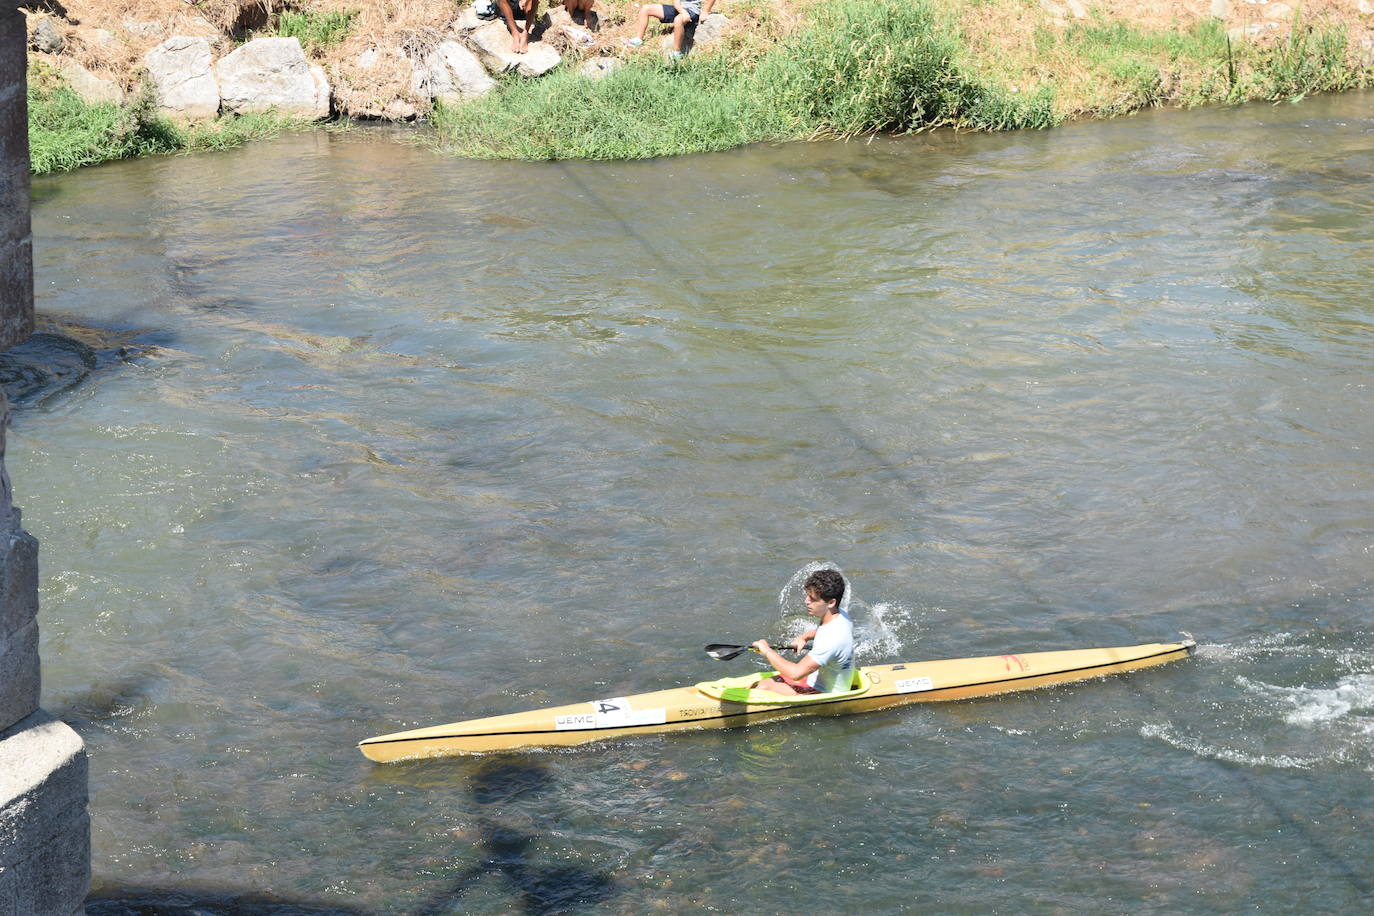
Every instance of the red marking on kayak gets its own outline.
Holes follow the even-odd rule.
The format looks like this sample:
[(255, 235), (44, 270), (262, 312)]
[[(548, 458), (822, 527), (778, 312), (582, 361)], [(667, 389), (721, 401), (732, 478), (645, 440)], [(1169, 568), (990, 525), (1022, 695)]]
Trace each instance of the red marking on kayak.
[(1003, 655), (999, 657), (1003, 659), (1006, 666), (1006, 670), (1011, 671), (1014, 661), (1021, 671), (1027, 670), (1027, 664), (1017, 655)]

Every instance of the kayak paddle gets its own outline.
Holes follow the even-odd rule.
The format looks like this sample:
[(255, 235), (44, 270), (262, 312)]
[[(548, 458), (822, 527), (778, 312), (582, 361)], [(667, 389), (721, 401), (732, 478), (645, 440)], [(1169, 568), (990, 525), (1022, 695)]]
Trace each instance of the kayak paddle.
[[(753, 645), (710, 644), (705, 647), (706, 653), (716, 660), (730, 660), (745, 652), (753, 649)], [(771, 646), (777, 652), (794, 651), (790, 646)], [(809, 648), (813, 644), (807, 643), (805, 648)]]

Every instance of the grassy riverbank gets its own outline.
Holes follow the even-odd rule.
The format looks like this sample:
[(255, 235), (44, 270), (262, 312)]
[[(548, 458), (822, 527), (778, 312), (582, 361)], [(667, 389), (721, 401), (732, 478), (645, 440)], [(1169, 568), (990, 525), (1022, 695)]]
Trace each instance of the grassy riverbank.
[(109, 161), (151, 155), (227, 148), (303, 126), (303, 122), (267, 114), (225, 118), (203, 124), (184, 126), (153, 116), (151, 99), (143, 99), (128, 107), (111, 104), (89, 105), (63, 84), (58, 74), (41, 66), (28, 68), (29, 135), (31, 168), (35, 174), (64, 171)]
[[(1208, 18), (1205, 3), (1103, 0), (1070, 13), (1047, 0), (720, 0), (716, 8), (732, 18), (725, 40), (669, 66), (653, 49), (655, 37), (637, 52), (626, 52), (619, 40), (632, 29), (634, 3), (598, 1), (603, 23), (591, 54), (622, 53), (626, 65), (599, 81), (577, 73), (577, 51), (567, 50), (563, 67), (540, 79), (503, 78), (499, 89), (478, 100), (432, 112), (433, 142), (453, 154), (481, 158), (556, 159), (643, 158), (727, 149), (747, 143), (911, 131), (943, 126), (979, 130), (1051, 127), (1073, 118), (1117, 116), (1140, 108), (1283, 100), (1374, 84), (1374, 19), (1328, 0), (1309, 0), (1310, 14), (1276, 3), (1263, 7), (1270, 19), (1250, 23), (1250, 5), (1223, 22)], [(37, 65), (30, 70), (31, 145), (35, 172), (55, 171), (130, 156), (221, 148), (301, 125), (268, 115), (225, 119), (189, 128), (156, 118), (147, 96), (126, 107), (82, 104), (53, 71)], [(335, 68), (383, 39), (385, 11), (374, 2), (300, 0), (280, 8), (256, 34), (296, 34), (313, 60)], [(412, 0), (392, 23), (425, 47), (442, 39), (453, 7)], [(388, 89), (380, 83), (364, 91), (353, 75), (337, 82), (336, 103), (347, 116), (353, 96), (383, 107)]]
[(597, 82), (567, 70), (542, 81), (517, 81), (478, 101), (437, 112), (434, 119), (442, 144), (461, 155), (486, 158), (591, 159), (639, 158), (726, 149), (751, 142), (908, 131), (942, 124), (973, 129), (1041, 127), (1056, 123), (1046, 94), (1018, 94), (969, 78), (957, 63), (958, 45), (937, 27), (931, 7), (905, 0), (837, 0), (815, 9), (807, 27), (787, 36), (753, 60), (726, 51), (692, 56), (673, 66), (646, 54)]
[[(1156, 105), (1183, 106), (1281, 99), (1371, 85), (1371, 69), (1351, 52), (1344, 27), (1296, 22), (1287, 34), (1266, 43), (1231, 38), (1220, 23), (1205, 19), (1185, 28), (1149, 29), (1100, 15), (1056, 28), (978, 28), (1026, 6), (1014, 0), (951, 3), (932, 0), (833, 0), (811, 7), (802, 25), (760, 51), (756, 43), (737, 44), (672, 65), (644, 55), (597, 83), (566, 72), (538, 82), (518, 81), (481, 100), (434, 114), (440, 144), (460, 155), (484, 158), (559, 159), (639, 158), (724, 149), (752, 142), (910, 131), (942, 126), (979, 130), (1051, 127), (1073, 117), (1109, 117)], [(960, 19), (968, 12), (984, 14), (981, 19)]]

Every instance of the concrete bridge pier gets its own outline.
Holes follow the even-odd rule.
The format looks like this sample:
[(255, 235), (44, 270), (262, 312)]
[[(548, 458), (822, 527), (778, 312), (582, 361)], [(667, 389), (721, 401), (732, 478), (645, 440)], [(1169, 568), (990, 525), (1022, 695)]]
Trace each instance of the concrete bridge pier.
[[(90, 839), (87, 768), (84, 745), (74, 731), (39, 708), (40, 674), (38, 644), (38, 542), (20, 526), (20, 511), (13, 506), (9, 478), (4, 469), (4, 438), (9, 422), (9, 405), (0, 391), (0, 916), (66, 916), (82, 912), (90, 884)], [(26, 89), (27, 37), (25, 19), (11, 0), (0, 0), (0, 351), (28, 339), (34, 327)]]

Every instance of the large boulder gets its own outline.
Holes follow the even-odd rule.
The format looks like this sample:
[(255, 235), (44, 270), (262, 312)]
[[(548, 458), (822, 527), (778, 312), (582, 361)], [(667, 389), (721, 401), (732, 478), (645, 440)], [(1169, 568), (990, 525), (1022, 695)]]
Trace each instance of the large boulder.
[(532, 42), (527, 53), (517, 54), (511, 52), (511, 37), (503, 21), (497, 20), (465, 35), (468, 43), (488, 70), (494, 73), (509, 72), (513, 71), (523, 76), (532, 77), (540, 76), (558, 66), (562, 62), (559, 53), (545, 42)]
[(723, 14), (713, 13), (700, 20), (691, 34), (691, 41), (693, 46), (708, 46), (719, 43), (724, 37), (731, 25), (731, 20)]
[(494, 20), (484, 19), (478, 16), (474, 7), (470, 5), (461, 10), (458, 15), (450, 24), (450, 33), (455, 34), (461, 34), (473, 31), (483, 27)]
[(62, 58), (57, 66), (66, 84), (70, 88), (88, 104), (111, 104), (122, 105), (126, 97), (124, 90), (115, 82), (98, 77), (76, 61), (69, 58)]
[(214, 70), (209, 42), (203, 38), (187, 36), (173, 36), (144, 54), (144, 63), (156, 96), (158, 113), (178, 119), (195, 120), (215, 117), (219, 111), (220, 93)]
[(220, 60), (215, 68), (219, 83), (220, 98), (225, 111), (237, 113), (263, 112), (274, 109), (281, 114), (316, 119), (327, 118), (330, 112), (330, 88), (322, 68), (309, 63), (297, 38), (268, 37), (250, 41)]
[(414, 65), (412, 89), (417, 96), (434, 99), (447, 104), (453, 104), (482, 96), (496, 87), (496, 82), (487, 73), (480, 59), (465, 46), (455, 41), (444, 41)]
[[(724, 38), (732, 24), (730, 19), (722, 14), (714, 13), (700, 20), (697, 24), (686, 29), (683, 48), (684, 53), (689, 53), (697, 47), (706, 47), (717, 44)], [(665, 34), (661, 39), (661, 48), (666, 52), (671, 50), (673, 41), (671, 34)]]

